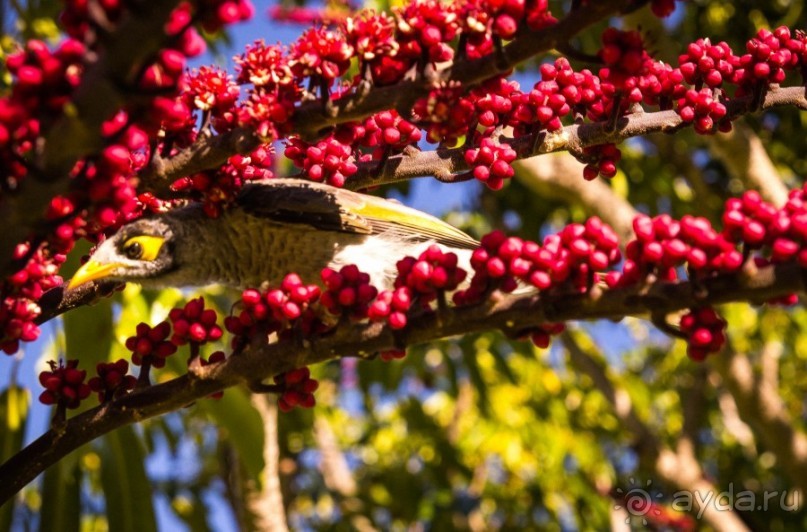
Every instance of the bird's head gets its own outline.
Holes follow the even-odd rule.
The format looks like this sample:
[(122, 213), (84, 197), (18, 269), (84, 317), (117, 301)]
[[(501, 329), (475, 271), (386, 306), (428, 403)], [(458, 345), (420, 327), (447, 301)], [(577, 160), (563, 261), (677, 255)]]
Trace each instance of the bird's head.
[(141, 282), (156, 278), (169, 272), (174, 268), (173, 239), (174, 235), (169, 225), (159, 218), (147, 218), (133, 222), (122, 227), (112, 236), (99, 245), (84, 265), (80, 267), (68, 284), (68, 289), (72, 289), (91, 281), (102, 280), (130, 281)]

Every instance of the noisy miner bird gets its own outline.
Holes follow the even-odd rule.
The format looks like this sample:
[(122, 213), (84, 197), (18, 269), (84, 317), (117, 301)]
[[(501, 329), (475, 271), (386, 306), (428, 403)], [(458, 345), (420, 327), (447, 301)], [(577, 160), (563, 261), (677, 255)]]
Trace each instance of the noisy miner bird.
[(238, 288), (258, 287), (265, 282), (277, 285), (287, 273), (296, 272), (307, 282), (318, 282), (323, 267), (337, 268), (352, 263), (370, 275), (372, 283), (380, 289), (390, 288), (395, 278), (397, 260), (407, 255), (416, 256), (432, 243), (439, 243), (445, 250), (456, 252), (466, 269), (475, 240), (456, 228), (430, 215), (384, 199), (299, 179), (274, 179), (245, 186), (232, 206), (217, 218), (206, 217), (200, 204), (193, 204), (161, 214), (142, 218), (124, 226), (97, 247), (88, 261), (75, 274), (67, 287), (74, 288), (93, 280), (133, 281), (152, 288), (196, 286), (219, 284)]

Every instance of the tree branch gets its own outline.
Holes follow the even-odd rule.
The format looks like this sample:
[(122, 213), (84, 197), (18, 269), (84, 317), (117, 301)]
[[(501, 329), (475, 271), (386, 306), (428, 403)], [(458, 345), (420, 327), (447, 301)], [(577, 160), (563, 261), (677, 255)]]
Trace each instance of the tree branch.
[[(516, 151), (518, 159), (526, 159), (534, 156), (561, 151), (579, 152), (588, 147), (611, 143), (619, 143), (629, 138), (661, 132), (673, 132), (688, 126), (674, 110), (626, 115), (618, 119), (616, 128), (612, 130), (608, 123), (602, 122), (569, 125), (555, 132), (540, 131), (537, 139), (532, 135), (504, 141)], [(412, 178), (444, 174), (454, 174), (470, 170), (465, 160), (465, 148), (447, 148), (410, 154), (400, 154), (390, 157), (382, 163), (374, 162), (359, 164), (359, 171), (347, 179), (346, 187), (355, 190), (377, 185), (407, 180)], [(760, 110), (783, 106), (791, 106), (806, 109), (805, 87), (792, 87), (771, 89), (766, 94)], [(727, 101), (727, 117), (736, 118), (754, 111), (752, 97), (744, 97)]]
[[(291, 131), (305, 138), (321, 137), (331, 128), (339, 124), (362, 119), (386, 109), (395, 108), (411, 109), (415, 101), (441, 83), (456, 82), (469, 86), (510, 71), (514, 66), (538, 54), (551, 50), (593, 24), (625, 9), (632, 2), (625, 0), (603, 0), (591, 2), (567, 16), (556, 24), (541, 31), (532, 31), (525, 28), (504, 48), (504, 61), (496, 54), (473, 60), (460, 60), (423, 79), (402, 81), (390, 86), (375, 87), (366, 94), (354, 94), (332, 101), (333, 112), (325, 112), (321, 101), (306, 102), (296, 109), (292, 118)], [(142, 187), (157, 194), (169, 192), (168, 186), (177, 179), (205, 169), (217, 168), (229, 157), (237, 153), (244, 154), (254, 149), (261, 142), (254, 132), (241, 127), (230, 132), (210, 137), (202, 137), (190, 147), (169, 159), (157, 158), (141, 175)]]
[(193, 372), (159, 385), (144, 388), (71, 418), (63, 425), (50, 430), (0, 467), (0, 478), (9, 479), (0, 485), (0, 505), (48, 467), (76, 448), (116, 428), (179, 409), (222, 389), (263, 379), (302, 366), (346, 356), (368, 357), (377, 352), (427, 342), (454, 335), (496, 329), (515, 337), (539, 325), (571, 320), (610, 319), (674, 311), (702, 305), (740, 301), (761, 302), (794, 292), (804, 293), (807, 282), (807, 271), (791, 262), (762, 268), (752, 273), (720, 276), (701, 281), (696, 288), (689, 282), (667, 283), (657, 282), (645, 287), (634, 287), (604, 291), (596, 287), (592, 294), (571, 293), (504, 295), (486, 304), (451, 309), (448, 315), (426, 314), (412, 317), (406, 329), (395, 331), (380, 323), (339, 327), (332, 333), (303, 346), (298, 342), (263, 343), (259, 338), (242, 353), (221, 363), (195, 368)]
[[(561, 151), (579, 152), (587, 147), (610, 143), (619, 143), (629, 138), (660, 132), (672, 132), (688, 126), (674, 110), (627, 115), (619, 119), (615, 131), (605, 122), (569, 125), (555, 132), (540, 132), (538, 140), (532, 135), (504, 141), (514, 148), (520, 159)], [(348, 178), (345, 187), (355, 190), (422, 177), (438, 175), (455, 175), (470, 170), (465, 160), (465, 148), (443, 148), (435, 150), (393, 155), (382, 161), (359, 163), (357, 173)], [(142, 175), (144, 190), (166, 193), (170, 184), (180, 177), (221, 165), (229, 156), (255, 149), (249, 138), (250, 133), (242, 128), (219, 136), (202, 137), (190, 148), (169, 159), (160, 159), (158, 167), (151, 167)], [(760, 110), (784, 106), (807, 108), (804, 87), (788, 87), (768, 90)], [(732, 99), (727, 103), (728, 115), (733, 118), (752, 112), (752, 97)]]
[(280, 450), (278, 439), (278, 409), (275, 398), (262, 394), (253, 394), (251, 402), (262, 418), (264, 429), (264, 468), (261, 475), (261, 488), (248, 495), (248, 504), (250, 512), (255, 516), (254, 524), (258, 530), (269, 532), (281, 532), (288, 531), (285, 513), (279, 473)]

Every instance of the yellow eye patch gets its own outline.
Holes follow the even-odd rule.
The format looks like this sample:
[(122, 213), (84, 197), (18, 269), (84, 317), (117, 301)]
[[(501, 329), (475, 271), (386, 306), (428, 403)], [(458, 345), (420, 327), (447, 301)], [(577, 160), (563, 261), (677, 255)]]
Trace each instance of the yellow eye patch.
[(123, 254), (128, 258), (132, 260), (152, 261), (156, 259), (162, 246), (166, 240), (162, 237), (156, 236), (141, 235), (130, 238), (126, 241), (122, 249)]

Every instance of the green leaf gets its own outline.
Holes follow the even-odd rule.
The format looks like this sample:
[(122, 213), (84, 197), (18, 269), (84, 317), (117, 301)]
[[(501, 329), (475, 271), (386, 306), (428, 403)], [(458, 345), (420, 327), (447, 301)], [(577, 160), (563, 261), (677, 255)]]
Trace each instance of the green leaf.
[(64, 458), (45, 471), (42, 489), (42, 500), (39, 530), (43, 532), (58, 531), (63, 532), (78, 531), (80, 527), (81, 509), (80, 492), (82, 473), (78, 465), (78, 460), (81, 450), (77, 450)]
[(141, 438), (130, 425), (111, 432), (102, 439), (99, 453), (102, 459), (101, 476), (106, 502), (106, 514), (110, 530), (118, 532), (141, 532), (156, 531), (156, 522), (152, 500), (152, 488), (144, 469), (145, 455)]
[[(4, 463), (22, 448), (23, 439), (30, 403), (30, 390), (12, 384), (9, 388), (0, 393), (0, 463)], [(0, 530), (10, 530), (13, 513), (14, 503), (12, 499), (0, 508)]]

